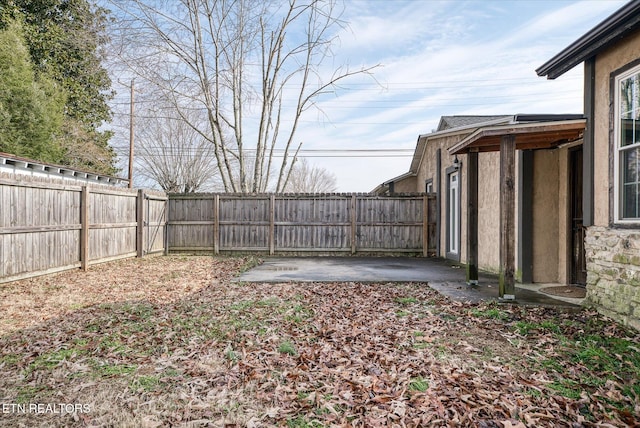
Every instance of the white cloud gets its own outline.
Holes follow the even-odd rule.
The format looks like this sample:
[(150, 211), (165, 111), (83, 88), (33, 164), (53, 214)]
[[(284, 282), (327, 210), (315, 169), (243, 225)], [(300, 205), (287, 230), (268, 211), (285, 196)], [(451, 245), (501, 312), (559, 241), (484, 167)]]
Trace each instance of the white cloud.
[[(347, 19), (351, 18), (350, 31), (340, 33), (341, 45), (335, 52), (347, 63), (375, 64), (379, 62), (385, 65), (375, 71), (376, 78), (387, 89), (379, 90), (360, 81), (349, 90), (340, 92), (337, 97), (326, 97), (318, 104), (328, 116), (329, 124), (318, 128), (312, 123), (305, 124), (302, 132), (306, 147), (369, 148), (414, 147), (417, 136), (435, 129), (441, 115), (464, 114), (579, 113), (582, 108), (582, 69), (578, 67), (555, 81), (548, 81), (535, 75), (535, 69), (619, 7), (624, 2), (534, 2), (512, 1), (488, 2), (468, 1), (464, 2), (412, 1), (383, 2), (370, 0), (347, 3)], [(409, 170), (410, 158), (396, 158), (382, 162), (377, 159), (366, 158), (359, 161), (352, 160), (346, 169), (342, 159), (323, 160), (323, 165), (338, 175), (338, 183), (342, 191), (372, 189), (377, 184)]]

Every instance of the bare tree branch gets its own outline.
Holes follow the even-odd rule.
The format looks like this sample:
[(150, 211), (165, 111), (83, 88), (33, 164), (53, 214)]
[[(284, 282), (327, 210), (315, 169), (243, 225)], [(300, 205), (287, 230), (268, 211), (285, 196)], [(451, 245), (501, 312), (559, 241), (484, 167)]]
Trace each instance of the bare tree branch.
[(340, 82), (359, 74), (370, 75), (375, 67), (365, 67), (355, 70), (340, 67), (327, 74), (321, 72), (323, 63), (331, 56), (337, 33), (346, 24), (340, 20), (338, 0), (183, 0), (173, 2), (153, 0), (109, 0), (113, 6), (117, 32), (127, 44), (116, 51), (135, 75), (155, 86), (176, 112), (175, 117), (179, 118), (212, 146), (225, 191), (244, 192), (284, 191), (291, 173), (297, 152), (292, 146), (302, 117), (321, 95), (336, 91)]
[(284, 191), (294, 193), (332, 193), (337, 191), (337, 181), (335, 175), (329, 172), (325, 169), (309, 165), (306, 159), (296, 161), (291, 169)]

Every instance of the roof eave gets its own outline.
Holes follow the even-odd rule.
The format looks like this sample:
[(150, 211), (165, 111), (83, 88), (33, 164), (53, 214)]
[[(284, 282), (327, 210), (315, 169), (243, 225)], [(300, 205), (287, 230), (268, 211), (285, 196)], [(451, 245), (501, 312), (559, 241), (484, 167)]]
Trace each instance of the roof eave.
[(586, 119), (573, 119), (575, 120), (558, 121), (545, 123), (541, 122), (513, 124), (481, 128), (477, 130), (461, 141), (448, 149), (449, 155), (462, 154), (468, 152), (473, 148), (477, 150), (479, 149), (473, 145), (483, 139), (507, 135), (524, 135), (551, 133), (569, 131), (576, 131), (583, 130), (586, 125)]
[(420, 134), (418, 139), (425, 138), (430, 138), (449, 135), (455, 135), (461, 133), (467, 132), (471, 129), (475, 129), (480, 127), (494, 124), (498, 124), (512, 122), (516, 116), (512, 115), (506, 115), (503, 117), (483, 122), (479, 122), (472, 124), (462, 126), (433, 132), (426, 134)]
[(640, 27), (640, 0), (633, 0), (625, 5), (599, 24), (541, 66), (535, 71), (540, 76), (547, 76), (548, 79), (554, 79), (562, 75), (584, 61), (592, 57), (605, 48), (613, 41), (625, 36), (628, 32)]
[(413, 172), (410, 171), (401, 175), (388, 180), (382, 183), (383, 187), (393, 182), (396, 182), (405, 179), (409, 178), (416, 177), (417, 174)]

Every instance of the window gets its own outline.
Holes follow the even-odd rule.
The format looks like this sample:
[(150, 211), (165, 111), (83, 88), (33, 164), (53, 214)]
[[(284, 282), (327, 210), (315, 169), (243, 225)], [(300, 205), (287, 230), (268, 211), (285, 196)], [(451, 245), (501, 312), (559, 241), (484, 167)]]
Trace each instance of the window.
[(430, 180), (426, 180), (426, 193), (433, 193), (433, 179), (428, 179)]
[(615, 184), (617, 199), (614, 208), (615, 218), (617, 222), (640, 221), (640, 67), (636, 67), (616, 78), (616, 109), (615, 132), (616, 145), (615, 154)]

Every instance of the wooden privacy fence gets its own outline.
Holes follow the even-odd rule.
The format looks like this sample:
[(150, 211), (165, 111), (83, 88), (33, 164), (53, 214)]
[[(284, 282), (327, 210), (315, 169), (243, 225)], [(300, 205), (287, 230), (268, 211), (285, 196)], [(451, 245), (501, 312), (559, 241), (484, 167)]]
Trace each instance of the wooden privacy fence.
[(102, 186), (83, 186), (61, 182), (45, 182), (35, 179), (0, 176), (0, 283), (73, 268), (86, 268), (91, 264), (128, 257), (141, 257), (150, 253), (182, 251), (289, 253), (334, 253), (351, 254), (371, 252), (430, 255), (435, 254), (436, 236), (435, 195), (395, 196), (391, 197), (355, 194), (301, 195), (267, 195), (199, 194), (182, 195)]
[(403, 253), (412, 253), (426, 256), (435, 253), (436, 237), (436, 221), (435, 196), (429, 195), (396, 196), (392, 197), (356, 194), (302, 195), (257, 195), (253, 196), (224, 194), (169, 195), (167, 245), (169, 251), (212, 251), (216, 254), (225, 251), (284, 253), (319, 252), (326, 253), (348, 253), (353, 254), (366, 252)]
[(27, 277), (79, 267), (85, 269), (91, 264), (127, 257), (142, 256), (147, 253), (162, 252), (165, 248), (166, 204), (167, 196), (158, 193), (101, 186), (80, 186), (71, 184), (43, 182), (30, 179), (0, 178), (0, 283)]

